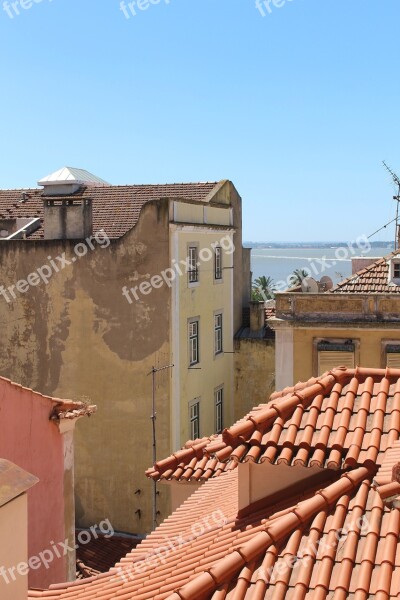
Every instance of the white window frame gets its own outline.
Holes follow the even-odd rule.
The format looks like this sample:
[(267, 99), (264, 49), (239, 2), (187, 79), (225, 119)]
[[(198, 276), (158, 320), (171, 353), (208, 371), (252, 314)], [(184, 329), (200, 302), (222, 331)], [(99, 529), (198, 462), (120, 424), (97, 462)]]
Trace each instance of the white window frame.
[(189, 415), (189, 423), (190, 437), (192, 440), (200, 438), (200, 398), (197, 398), (189, 402), (189, 407), (188, 411)]
[(222, 282), (223, 278), (223, 254), (222, 247), (217, 245), (214, 249), (214, 281), (217, 282)]
[(219, 434), (222, 433), (223, 429), (224, 404), (224, 386), (219, 386), (221, 387), (216, 388), (214, 392), (215, 419), (215, 433)]
[[(223, 354), (223, 311), (218, 311), (214, 313), (214, 354), (215, 356)], [(218, 322), (219, 319), (219, 324)]]
[(188, 279), (188, 286), (199, 284), (199, 261), (198, 244), (190, 243), (187, 248), (187, 257)]
[(188, 324), (188, 340), (189, 362), (189, 367), (200, 363), (200, 348), (199, 331), (200, 321), (199, 317), (189, 319)]

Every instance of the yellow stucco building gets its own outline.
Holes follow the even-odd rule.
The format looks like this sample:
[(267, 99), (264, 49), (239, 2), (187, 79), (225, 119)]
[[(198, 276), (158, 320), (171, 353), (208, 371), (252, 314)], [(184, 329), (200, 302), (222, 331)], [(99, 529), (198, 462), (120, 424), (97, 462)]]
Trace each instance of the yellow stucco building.
[[(157, 458), (177, 450), (188, 438), (213, 433), (234, 419), (234, 334), (242, 325), (242, 308), (249, 300), (249, 255), (242, 251), (242, 225), (241, 198), (230, 181), (183, 184), (114, 186), (81, 169), (65, 168), (39, 181), (39, 187), (25, 190), (0, 190), (0, 316), (3, 342), (0, 347), (0, 374), (53, 397), (70, 397), (99, 406), (95, 421), (82, 426), (76, 437), (75, 479), (77, 524), (87, 528), (108, 517), (115, 530), (146, 534), (152, 527), (152, 487), (144, 472), (152, 461), (152, 369), (175, 365), (155, 374)], [(159, 522), (171, 511), (168, 490), (162, 488), (156, 498)]]
[(290, 386), (303, 379), (317, 376), (339, 365), (348, 367), (363, 366), (379, 368), (400, 366), (400, 252), (395, 252), (385, 258), (373, 259), (355, 259), (354, 263), (359, 266), (363, 262), (362, 268), (330, 290), (313, 293), (297, 291), (276, 294), (276, 316), (267, 321), (276, 333), (276, 385), (278, 389)]

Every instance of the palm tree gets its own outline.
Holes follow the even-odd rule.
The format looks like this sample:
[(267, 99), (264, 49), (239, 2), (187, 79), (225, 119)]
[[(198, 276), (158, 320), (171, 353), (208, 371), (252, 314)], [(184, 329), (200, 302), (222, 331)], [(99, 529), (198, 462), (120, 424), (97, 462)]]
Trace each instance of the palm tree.
[(304, 279), (310, 276), (310, 273), (308, 272), (304, 269), (295, 269), (289, 278), (290, 281), (293, 286), (293, 287), (301, 285)]
[(275, 291), (273, 279), (271, 277), (261, 276), (253, 281), (252, 292), (252, 301), (265, 301), (274, 298), (274, 291)]

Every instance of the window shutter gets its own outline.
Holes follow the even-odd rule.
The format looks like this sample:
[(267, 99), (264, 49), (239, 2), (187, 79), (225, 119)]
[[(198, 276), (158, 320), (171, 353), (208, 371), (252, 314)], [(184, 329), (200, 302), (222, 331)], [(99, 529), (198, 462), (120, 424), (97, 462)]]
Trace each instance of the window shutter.
[(336, 351), (319, 351), (318, 354), (318, 374), (321, 375), (327, 371), (331, 370), (339, 366), (344, 366), (348, 368), (355, 368), (355, 357), (354, 352)]
[(387, 367), (392, 368), (400, 369), (400, 353), (387, 353), (386, 358), (387, 356)]

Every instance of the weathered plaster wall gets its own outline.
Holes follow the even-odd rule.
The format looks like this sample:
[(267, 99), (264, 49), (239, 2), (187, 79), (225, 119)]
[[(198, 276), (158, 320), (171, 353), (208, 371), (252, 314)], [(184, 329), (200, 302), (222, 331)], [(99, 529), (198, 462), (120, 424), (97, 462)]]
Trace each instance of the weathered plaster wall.
[[(64, 492), (63, 485), (64, 469), (62, 437), (56, 424), (48, 419), (52, 406), (48, 400), (21, 388), (0, 380), (0, 456), (14, 463), (39, 478), (39, 483), (28, 492), (29, 522), (29, 557), (38, 556), (41, 551), (51, 548), (50, 541), (57, 543), (65, 541), (64, 528)], [(52, 584), (66, 580), (66, 558), (56, 558), (47, 569), (42, 567), (29, 573), (29, 586), (34, 587), (46, 587)]]
[[(169, 258), (168, 233), (168, 201), (146, 204), (135, 228), (107, 248), (96, 245), (95, 249), (54, 275), (47, 284), (33, 287), (9, 304), (0, 296), (0, 320), (4, 342), (0, 348), (0, 374), (51, 395), (79, 400), (86, 399), (99, 407), (94, 419), (80, 422), (76, 432), (75, 461), (77, 523), (81, 526), (91, 526), (108, 517), (115, 529), (144, 533), (151, 528), (151, 485), (143, 473), (152, 464), (151, 447), (151, 378), (146, 375), (154, 363), (170, 357), (169, 329), (170, 295), (167, 285), (129, 304), (122, 294), (122, 286), (132, 287), (148, 280), (168, 266)], [(74, 241), (25, 242), (21, 241), (2, 246), (0, 256), (2, 283), (6, 288), (48, 262), (48, 255), (54, 258), (65, 252), (68, 259), (74, 255)], [(158, 380), (157, 399), (159, 409), (157, 423), (159, 457), (164, 457), (170, 453), (169, 380), (167, 375)], [(168, 491), (161, 490), (159, 498), (160, 520), (168, 513)]]
[(235, 410), (234, 421), (240, 419), (254, 407), (261, 403), (267, 402), (270, 395), (275, 389), (275, 344), (274, 340), (257, 339), (241, 339), (235, 341)]

